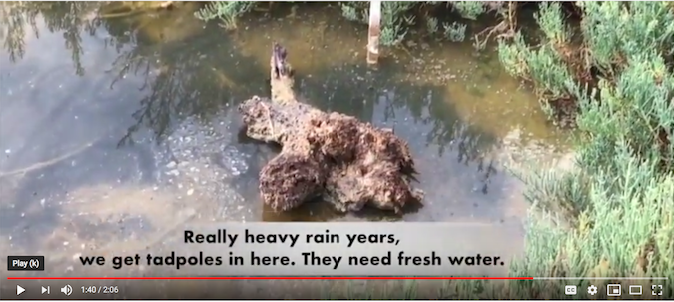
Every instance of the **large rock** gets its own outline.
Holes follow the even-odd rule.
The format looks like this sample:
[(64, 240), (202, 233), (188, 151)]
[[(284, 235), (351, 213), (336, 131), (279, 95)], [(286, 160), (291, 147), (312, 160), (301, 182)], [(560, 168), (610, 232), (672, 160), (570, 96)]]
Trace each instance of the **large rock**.
[(358, 211), (368, 204), (380, 209), (398, 212), (409, 202), (420, 202), (423, 197), (423, 191), (412, 187), (411, 182), (415, 173), (414, 163), (407, 144), (388, 129), (378, 129), (369, 123), (361, 122), (355, 118), (334, 112), (328, 113), (307, 104), (299, 102), (293, 91), (294, 82), (291, 68), (286, 61), (287, 51), (275, 43), (271, 60), (271, 77), (272, 99), (255, 96), (239, 106), (248, 136), (254, 139), (281, 144), (283, 151), (260, 171), (260, 189), (264, 201), (277, 211), (286, 211), (296, 207), (313, 198), (321, 197), (331, 202), (341, 211)]

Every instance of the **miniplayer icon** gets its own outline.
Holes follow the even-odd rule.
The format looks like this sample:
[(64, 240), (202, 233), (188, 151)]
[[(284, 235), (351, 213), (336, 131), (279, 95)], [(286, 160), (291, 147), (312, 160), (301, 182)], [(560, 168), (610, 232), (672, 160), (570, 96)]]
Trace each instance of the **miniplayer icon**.
[(608, 284), (607, 287), (607, 296), (621, 296), (621, 285), (619, 284)]

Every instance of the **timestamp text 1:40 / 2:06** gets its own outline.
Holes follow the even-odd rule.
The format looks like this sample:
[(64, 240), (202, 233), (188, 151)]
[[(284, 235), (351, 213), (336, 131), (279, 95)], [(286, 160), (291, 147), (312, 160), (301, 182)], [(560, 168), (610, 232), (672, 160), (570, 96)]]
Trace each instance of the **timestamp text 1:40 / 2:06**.
[(81, 289), (83, 294), (115, 294), (119, 293), (119, 290), (117, 286), (82, 286)]

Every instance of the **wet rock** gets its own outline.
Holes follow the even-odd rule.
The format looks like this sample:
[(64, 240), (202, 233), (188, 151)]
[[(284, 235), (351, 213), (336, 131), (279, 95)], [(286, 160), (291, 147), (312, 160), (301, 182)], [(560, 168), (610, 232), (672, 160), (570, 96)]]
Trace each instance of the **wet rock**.
[(382, 210), (392, 210), (398, 213), (408, 202), (420, 202), (424, 192), (411, 186), (415, 173), (414, 162), (406, 142), (400, 139), (390, 129), (381, 129), (352, 117), (334, 112), (328, 113), (298, 101), (293, 90), (294, 81), (291, 70), (285, 59), (287, 54), (284, 48), (275, 43), (271, 61), (271, 100), (255, 96), (241, 104), (238, 109), (243, 118), (248, 137), (266, 142), (274, 142), (283, 146), (282, 152), (260, 170), (260, 191), (264, 201), (276, 211), (288, 211), (322, 194), (341, 211), (359, 211), (366, 203)]

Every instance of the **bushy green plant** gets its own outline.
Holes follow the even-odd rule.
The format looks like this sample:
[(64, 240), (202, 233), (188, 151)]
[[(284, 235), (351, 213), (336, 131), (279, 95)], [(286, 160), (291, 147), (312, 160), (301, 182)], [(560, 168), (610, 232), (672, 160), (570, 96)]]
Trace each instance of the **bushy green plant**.
[(465, 18), (474, 20), (478, 18), (482, 14), (485, 12), (485, 6), (483, 2), (479, 1), (455, 1), (457, 2), (452, 2), (453, 8), (461, 14), (461, 16)]
[(414, 2), (382, 2), (381, 13), (382, 13), (381, 20), (381, 28), (380, 43), (386, 46), (395, 45), (402, 41), (407, 33), (407, 31), (403, 22), (403, 15), (410, 10), (416, 5)]
[(342, 14), (347, 20), (351, 21), (362, 22), (366, 23), (368, 19), (366, 14), (359, 12), (356, 7), (355, 7), (351, 5), (350, 6), (348, 2), (345, 4), (340, 4), (340, 7), (342, 11)]
[(443, 23), (443, 27), (444, 31), (443, 32), (446, 39), (453, 42), (460, 42), (464, 40), (466, 31), (467, 25), (456, 22), (450, 23)]
[[(382, 2), (380, 43), (385, 46), (391, 46), (399, 44), (405, 37), (407, 33), (407, 27), (415, 25), (416, 18), (408, 13), (422, 6), (431, 6), (446, 5), (450, 2), (390, 2)], [(342, 15), (349, 20), (368, 24), (368, 8), (367, 3), (359, 2), (344, 2), (340, 4)], [(485, 12), (484, 6), (480, 1), (477, 5), (472, 2), (451, 2), (455, 9), (463, 16), (469, 19), (475, 19), (479, 15)], [(466, 25), (454, 22), (451, 24), (443, 24), (444, 36), (451, 41), (463, 41), (465, 38)], [(439, 32), (440, 28), (438, 19), (430, 16), (426, 16), (425, 23), (427, 32), (432, 35)]]
[(228, 29), (233, 29), (237, 28), (237, 18), (253, 9), (258, 2), (244, 1), (234, 1), (230, 2), (224, 1), (212, 1), (203, 8), (196, 12), (195, 16), (200, 19), (206, 21), (214, 19), (220, 19), (222, 23), (222, 26)]
[(439, 27), (439, 23), (437, 18), (429, 17), (426, 20), (426, 24), (427, 30), (430, 34), (434, 34), (438, 31)]
[[(399, 44), (406, 36), (408, 27), (415, 24), (415, 18), (408, 13), (422, 6), (435, 6), (452, 4), (454, 9), (464, 17), (470, 19), (475, 19), (481, 14), (485, 12), (485, 5), (481, 2), (436, 2), (430, 1), (422, 2), (386, 1), (381, 3), (380, 42), (383, 46), (391, 46)], [(245, 1), (235, 1), (231, 2), (221, 1), (215, 1), (207, 3), (204, 8), (195, 13), (196, 18), (206, 21), (219, 19), (224, 27), (228, 29), (237, 29), (237, 18), (250, 11), (256, 6), (257, 2)], [(368, 2), (340, 2), (339, 6), (344, 17), (351, 21), (368, 24)], [(466, 26), (455, 22), (444, 27), (444, 36), (451, 41), (461, 41), (465, 39)], [(429, 16), (425, 19), (428, 32), (432, 35), (440, 30), (438, 19)]]
[[(524, 178), (530, 186), (528, 198), (541, 210), (550, 213), (558, 213), (559, 224), (548, 224), (535, 221), (529, 230), (526, 258), (514, 266), (513, 275), (553, 276), (642, 277), (671, 276), (674, 272), (674, 180), (672, 160), (674, 149), (669, 141), (674, 123), (674, 104), (673, 99), (674, 77), (666, 60), (671, 57), (674, 14), (666, 2), (578, 2), (582, 15), (580, 30), (582, 45), (570, 45), (572, 33), (564, 18), (559, 4), (542, 3), (536, 19), (544, 35), (544, 42), (536, 48), (527, 45), (520, 33), (510, 42), (502, 41), (498, 47), (501, 61), (510, 73), (532, 81), (551, 112), (558, 112), (559, 100), (570, 101), (578, 113), (574, 120), (580, 133), (576, 169), (569, 172), (548, 171), (531, 173)], [(544, 288), (530, 288), (530, 292), (544, 292)]]

